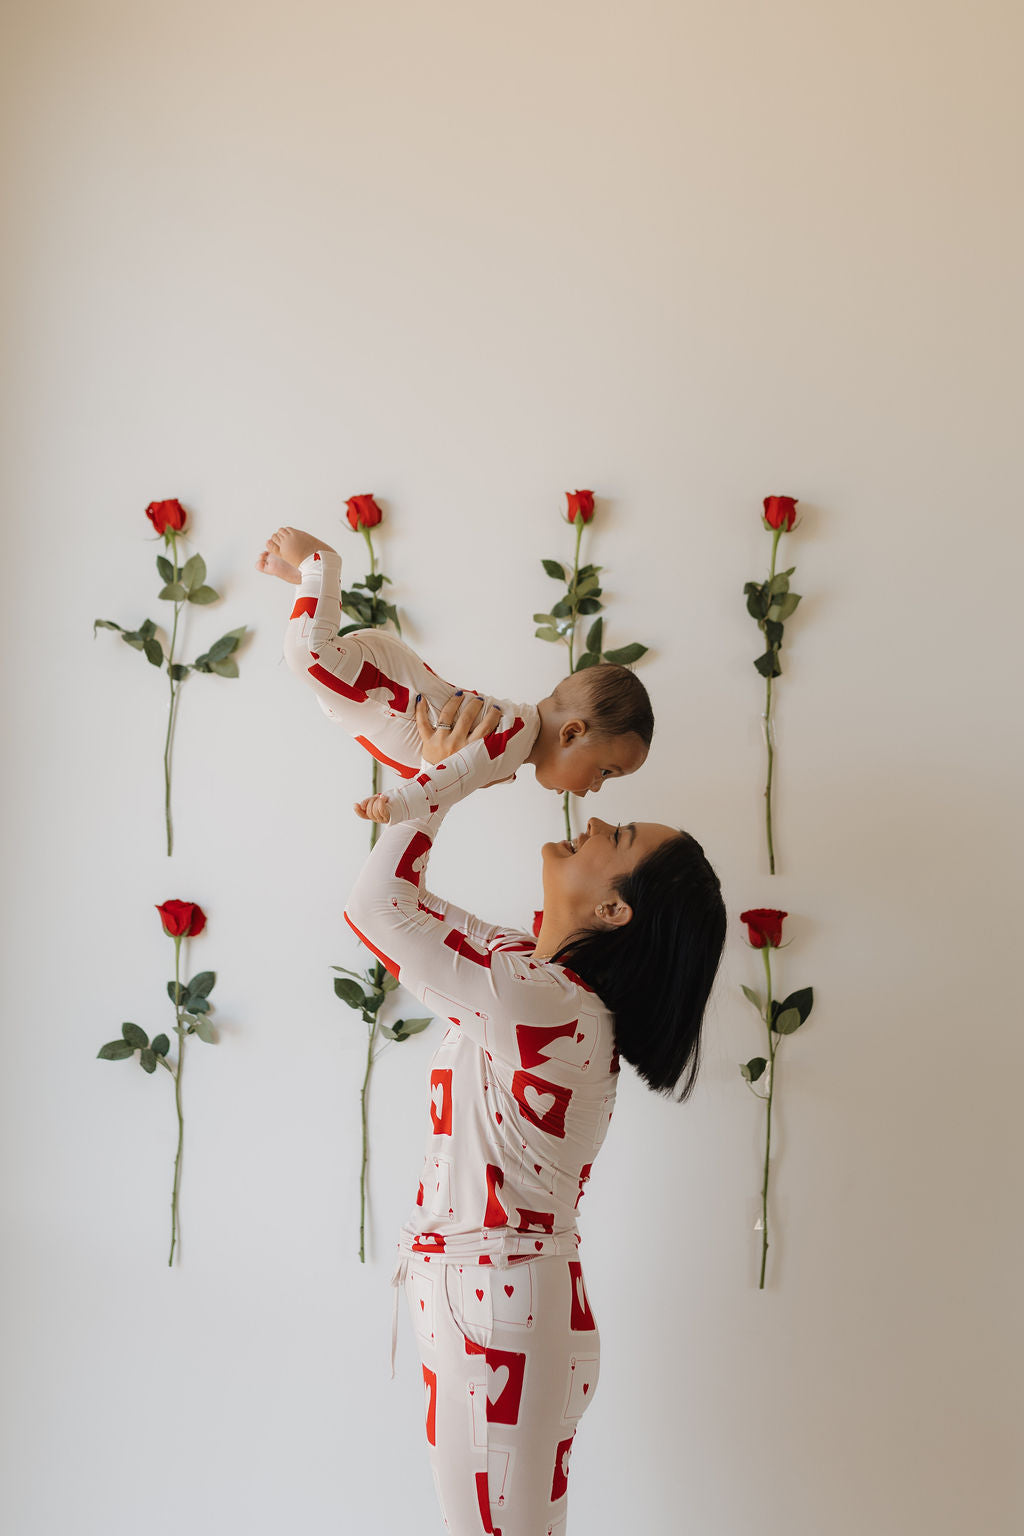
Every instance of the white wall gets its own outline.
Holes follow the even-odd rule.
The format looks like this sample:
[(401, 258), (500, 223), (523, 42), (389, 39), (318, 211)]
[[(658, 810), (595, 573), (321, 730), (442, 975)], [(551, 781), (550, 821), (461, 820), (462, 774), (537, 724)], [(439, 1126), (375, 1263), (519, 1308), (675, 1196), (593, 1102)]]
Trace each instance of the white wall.
[[(1020, 1517), (1019, 1193), (1021, 746), (1016, 626), (1019, 580), (1021, 11), (1006, 0), (714, 0), (260, 4), (39, 0), (10, 8), (0, 95), (6, 130), (4, 479), (7, 901), (3, 1067), (5, 1527), (14, 1536), (390, 1531), (434, 1528), (414, 1345), (403, 1335), (396, 1384), (386, 1378), (391, 1243), (416, 1177), (429, 1034), (382, 1059), (374, 1105), (373, 1262), (356, 1264), (359, 1033), (331, 992), (329, 964), (356, 962), (339, 914), (366, 837), (347, 811), (368, 770), (279, 664), (285, 595), (250, 568), (264, 535), (284, 519), (337, 536), (361, 575), (363, 546), (338, 524), (343, 496), (374, 490), (387, 510), (380, 548), (412, 637), (443, 671), (534, 699), (558, 676), (556, 652), (532, 639), (531, 613), (554, 595), (538, 559), (570, 552), (560, 494), (589, 484), (602, 498), (588, 553), (606, 566), (612, 637), (647, 640), (657, 745), (642, 776), (605, 791), (603, 813), (677, 820), (700, 836), (722, 875), (733, 923), (698, 1095), (685, 1109), (650, 1096), (630, 1073), (582, 1215), (588, 1276), (604, 1342), (603, 1382), (574, 1456), (572, 1530), (718, 1536), (1008, 1536)], [(189, 618), (187, 652), (247, 621), (240, 681), (190, 680), (180, 711), (174, 861), (161, 853), (161, 679), (92, 619), (156, 617), (146, 502), (182, 497), (223, 603)], [(174, 1123), (168, 1082), (93, 1059), (124, 1018), (166, 1027), (170, 950), (151, 905), (170, 896), (201, 901), (211, 918), (191, 964), (216, 968), (221, 1045), (190, 1057), (181, 1267), (164, 1267)], [(760, 1116), (735, 1067), (759, 1048), (757, 1021), (737, 988), (760, 973), (734, 918), (753, 903), (791, 910), (781, 984), (816, 986), (813, 1019), (783, 1050), (769, 1290), (756, 1291)], [(523, 921), (538, 902), (539, 842), (558, 833), (558, 807), (529, 781), (467, 805), (447, 824), (433, 883), (490, 916)], [(768, 559), (757, 510), (768, 491), (799, 496), (805, 521), (784, 549), (806, 601), (789, 627), (778, 699), (780, 875), (770, 880), (761, 848), (758, 637), (740, 593)]]

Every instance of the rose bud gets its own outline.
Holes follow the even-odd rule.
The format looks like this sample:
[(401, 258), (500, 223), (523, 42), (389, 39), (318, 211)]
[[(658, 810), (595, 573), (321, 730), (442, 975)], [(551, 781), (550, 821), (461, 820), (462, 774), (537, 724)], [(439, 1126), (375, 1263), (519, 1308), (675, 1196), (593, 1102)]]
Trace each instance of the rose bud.
[(575, 522), (578, 514), (584, 524), (590, 523), (594, 515), (595, 507), (594, 493), (589, 490), (578, 490), (572, 493), (566, 492), (568, 506), (567, 519), (570, 523)]
[(360, 528), (368, 528), (381, 524), (382, 512), (372, 495), (359, 495), (348, 499), (346, 503), (346, 516), (352, 530), (358, 532)]
[(748, 926), (749, 940), (752, 947), (760, 949), (765, 947), (776, 948), (780, 946), (782, 937), (782, 923), (788, 913), (774, 909), (752, 909), (740, 914), (740, 921)]
[(170, 900), (157, 906), (165, 933), (172, 937), (195, 936), (202, 932), (206, 924), (206, 915), (197, 904), (178, 900)]
[(766, 528), (789, 531), (793, 528), (796, 514), (797, 499), (784, 496), (769, 496), (764, 499), (764, 508), (763, 521)]
[(146, 515), (151, 522), (157, 534), (164, 535), (168, 529), (177, 532), (184, 528), (187, 516), (186, 512), (179, 500), (173, 499), (150, 503), (146, 509)]

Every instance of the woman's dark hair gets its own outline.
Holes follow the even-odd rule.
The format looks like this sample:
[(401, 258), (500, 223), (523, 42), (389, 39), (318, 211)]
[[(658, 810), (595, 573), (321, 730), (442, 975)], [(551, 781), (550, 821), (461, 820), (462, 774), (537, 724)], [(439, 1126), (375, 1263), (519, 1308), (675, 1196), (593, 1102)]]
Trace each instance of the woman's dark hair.
[(646, 747), (650, 747), (654, 726), (654, 716), (647, 690), (641, 680), (626, 667), (610, 663), (600, 663), (572, 676), (556, 687), (554, 697), (560, 702), (566, 683), (579, 691), (576, 696), (587, 711), (589, 727), (602, 738), (636, 733)]
[(614, 883), (618, 894), (632, 909), (631, 921), (618, 928), (583, 930), (573, 935), (553, 958), (577, 973), (598, 995), (614, 1016), (617, 1049), (652, 1089), (669, 1094), (686, 1075), (679, 1100), (689, 1099), (699, 1070), (702, 1020), (723, 950), (726, 932), (726, 914), (719, 881), (700, 844), (685, 832), (665, 842)]

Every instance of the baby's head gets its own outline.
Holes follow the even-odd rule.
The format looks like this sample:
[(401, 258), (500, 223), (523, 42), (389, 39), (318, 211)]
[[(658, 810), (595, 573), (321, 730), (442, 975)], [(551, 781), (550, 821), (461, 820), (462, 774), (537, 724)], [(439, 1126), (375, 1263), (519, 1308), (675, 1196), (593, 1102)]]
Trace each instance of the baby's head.
[(628, 668), (604, 662), (566, 677), (540, 705), (541, 729), (529, 760), (542, 787), (581, 796), (599, 790), (606, 779), (633, 773), (645, 763), (655, 721), (645, 685)]

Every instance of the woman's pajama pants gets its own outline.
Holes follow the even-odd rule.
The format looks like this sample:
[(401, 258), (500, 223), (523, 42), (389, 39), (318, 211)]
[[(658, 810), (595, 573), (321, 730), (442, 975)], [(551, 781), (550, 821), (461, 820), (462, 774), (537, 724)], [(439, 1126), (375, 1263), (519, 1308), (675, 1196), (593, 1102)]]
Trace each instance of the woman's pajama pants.
[(415, 1255), (407, 1260), (405, 1288), (422, 1360), (426, 1430), (435, 1484), (446, 1528), (454, 1536), (565, 1536), (568, 1463), (578, 1420), (595, 1395), (599, 1364), (599, 1334), (587, 1299), (579, 1261), (552, 1256), (502, 1267), (470, 1262), (463, 1265)]

